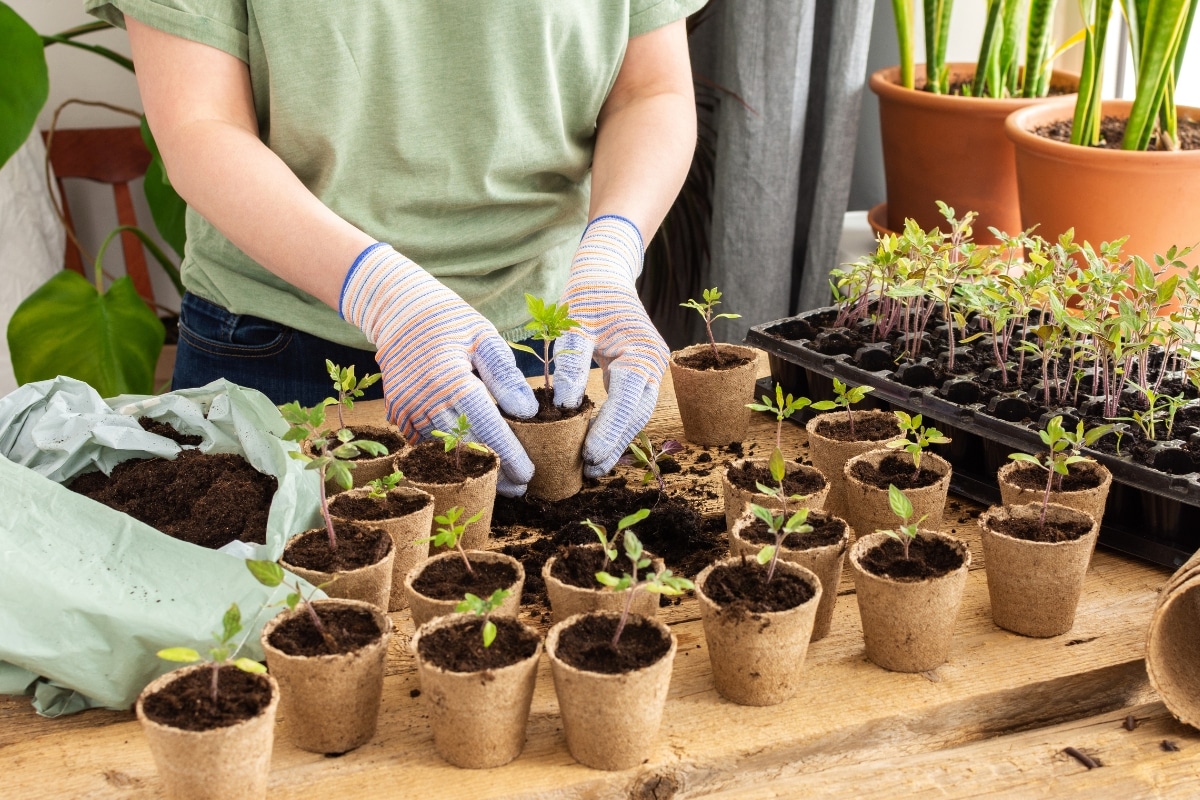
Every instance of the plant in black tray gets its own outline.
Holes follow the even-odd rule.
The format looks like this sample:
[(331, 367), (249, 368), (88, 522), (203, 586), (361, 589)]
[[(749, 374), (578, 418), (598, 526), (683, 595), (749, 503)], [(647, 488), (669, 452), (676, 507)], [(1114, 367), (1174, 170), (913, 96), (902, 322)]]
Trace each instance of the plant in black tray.
[(596, 576), (597, 581), (615, 592), (630, 590), (610, 644), (614, 649), (618, 648), (620, 638), (628, 621), (634, 597), (639, 590), (655, 594), (674, 596), (694, 588), (693, 582), (680, 576), (674, 576), (669, 569), (664, 568), (658, 572), (646, 572), (639, 581), (638, 570), (651, 567), (651, 559), (647, 557), (640, 541), (631, 530), (626, 529), (621, 537), (625, 554), (631, 565), (631, 572), (626, 572), (619, 579), (606, 571), (599, 571)]
[(738, 319), (742, 315), (733, 313), (726, 313), (714, 314), (715, 306), (721, 303), (722, 294), (716, 286), (710, 289), (704, 289), (702, 295), (703, 303), (690, 298), (687, 302), (679, 304), (683, 307), (694, 309), (700, 314), (705, 324), (707, 340), (714, 359), (718, 366), (722, 363), (721, 355), (717, 347), (712, 328), (712, 322), (721, 319)]
[(912, 415), (902, 411), (894, 411), (903, 438), (887, 442), (886, 447), (893, 449), (903, 449), (911, 455), (913, 463), (913, 480), (919, 476), (921, 459), (923, 451), (933, 444), (946, 444), (951, 442), (950, 438), (943, 435), (935, 428), (923, 426), (922, 414)]
[(641, 431), (635, 442), (630, 442), (627, 453), (620, 458), (617, 463), (623, 465), (635, 464), (645, 469), (642, 479), (642, 484), (656, 483), (660, 492), (665, 491), (666, 485), (659, 462), (671, 455), (684, 449), (683, 445), (673, 439), (664, 440), (657, 450), (646, 432)]
[(213, 634), (214, 646), (208, 650), (207, 659), (194, 649), (185, 647), (173, 647), (160, 650), (157, 654), (159, 658), (172, 662), (185, 663), (193, 663), (208, 660), (211, 672), (211, 700), (215, 705), (218, 701), (218, 679), (222, 667), (231, 666), (248, 673), (259, 674), (266, 672), (266, 667), (252, 659), (235, 657), (241, 645), (233, 646), (233, 640), (243, 629), (239, 607), (234, 603), (228, 608), (223, 617), (221, 631)]
[(782, 434), (783, 422), (797, 412), (813, 404), (809, 397), (793, 397), (789, 392), (785, 397), (781, 383), (776, 383), (775, 399), (774, 403), (769, 395), (761, 395), (762, 403), (751, 403), (746, 406), (752, 410), (775, 414), (777, 423), (776, 430), (776, 449), (782, 450)]
[(831, 411), (837, 408), (845, 408), (846, 416), (851, 438), (854, 438), (854, 424), (851, 406), (862, 401), (868, 393), (874, 391), (873, 387), (865, 386), (850, 386), (834, 376), (833, 385), (835, 396), (833, 400), (822, 400), (811, 403), (812, 409), (820, 411)]
[(471, 424), (465, 414), (460, 414), (450, 431), (433, 430), (430, 435), (442, 441), (446, 452), (454, 452), (455, 466), (460, 472), (462, 468), (461, 459), (461, 454), (464, 447), (483, 453), (489, 453), (488, 448), (477, 442), (465, 439), (471, 430)]

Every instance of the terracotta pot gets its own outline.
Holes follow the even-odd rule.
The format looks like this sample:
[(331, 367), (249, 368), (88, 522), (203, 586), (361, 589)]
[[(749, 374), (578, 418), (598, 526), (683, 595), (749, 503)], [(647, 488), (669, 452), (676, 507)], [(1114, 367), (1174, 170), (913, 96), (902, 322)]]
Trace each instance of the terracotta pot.
[[(465, 508), (463, 519), (468, 519), (482, 510), (483, 515), (479, 521), (468, 526), (461, 541), (465, 549), (485, 549), (489, 541), (499, 468), (498, 457), (493, 469), (481, 476), (468, 478), (460, 482), (449, 484), (430, 483), (406, 479), (405, 484), (434, 496), (433, 516), (440, 516), (453, 507)], [(431, 521), (428, 532), (429, 537), (435, 535), (437, 524)], [(431, 548), (430, 553), (444, 552), (444, 548)]]
[[(428, 493), (412, 487), (402, 486), (389, 491), (389, 496), (409, 498), (417, 496), (429, 498), (429, 502), (421, 509), (405, 516), (371, 521), (367, 524), (384, 529), (392, 539), (395, 554), (393, 560), (389, 601), (386, 611), (399, 611), (407, 607), (407, 600), (403, 588), (404, 578), (412, 568), (425, 560), (429, 554), (429, 542), (417, 544), (416, 540), (428, 537), (433, 519), (434, 501)], [(347, 497), (367, 497), (369, 490), (364, 488), (343, 493)], [(337, 514), (338, 498), (331, 500), (331, 513), (337, 518), (345, 518)]]
[(1195, 634), (1200, 627), (1200, 552), (1175, 573), (1162, 592), (1151, 619), (1146, 648), (1146, 664), (1150, 682), (1172, 714), (1183, 723), (1200, 729), (1200, 671), (1195, 666), (1200, 663), (1200, 638)]
[[(822, 589), (812, 631), (812, 642), (825, 637), (829, 632), (837, 598), (845, 557), (854, 534), (847, 524), (842, 539), (835, 544), (801, 550), (796, 550), (783, 546), (779, 556), (780, 560), (799, 565), (812, 572), (820, 582)], [(730, 556), (751, 558), (761, 550), (762, 545), (749, 541), (742, 536), (743, 530), (757, 519), (750, 511), (738, 518), (730, 532)]]
[(422, 657), (418, 648), (422, 638), (441, 628), (458, 625), (473, 618), (465, 615), (453, 614), (435, 619), (421, 626), (412, 640), (411, 647), (416, 659), (421, 688), (429, 712), (435, 747), (440, 756), (454, 766), (475, 769), (498, 767), (515, 759), (524, 747), (528, 720), (542, 646), (540, 641), (533, 655), (506, 667), (472, 672), (455, 672), (438, 667)]
[[(330, 597), (364, 601), (385, 610), (390, 604), (393, 565), (397, 550), (393, 544), (383, 559), (373, 564), (356, 569), (333, 573), (304, 568), (288, 562), (288, 545), (279, 561), (281, 566), (315, 586), (328, 585), (323, 587), (325, 594)], [(291, 542), (306, 534), (315, 533), (325, 536), (325, 528), (309, 530), (292, 538)]]
[[(553, 566), (558, 560), (558, 556), (552, 556), (543, 564), (542, 575), (552, 610), (552, 620), (557, 622), (574, 615), (594, 611), (610, 611), (619, 612), (624, 608), (630, 589), (618, 592), (603, 588), (598, 582), (595, 589), (586, 589), (565, 583), (551, 574)], [(656, 617), (659, 607), (659, 595), (640, 590), (633, 598), (631, 613), (646, 617)], [(647, 553), (652, 558), (651, 571), (658, 572), (664, 568), (664, 561)], [(600, 550), (600, 543), (574, 546), (591, 550)], [(614, 574), (622, 571), (621, 562), (612, 568)], [(623, 553), (620, 558), (628, 565)]]
[(547, 634), (546, 645), (569, 752), (578, 762), (595, 769), (614, 770), (626, 769), (639, 765), (649, 756), (659, 729), (669, 687), (673, 662), (677, 647), (676, 637), (665, 624), (655, 619), (648, 620), (671, 640), (669, 650), (660, 660), (642, 669), (620, 674), (604, 674), (577, 669), (557, 657), (558, 640), (562, 632), (583, 618), (597, 614), (612, 617), (620, 617), (615, 612), (593, 612), (593, 614), (575, 615), (553, 625)]
[(1005, 519), (1039, 519), (1042, 507), (1040, 500), (1035, 504), (992, 506), (979, 519), (993, 621), (1000, 627), (1025, 636), (1045, 638), (1065, 633), (1072, 628), (1086, 573), (1099, 531), (1099, 523), (1093, 515), (1065, 506), (1052, 503), (1047, 506), (1046, 522), (1051, 525), (1069, 520), (1086, 521), (1092, 526), (1087, 534), (1075, 540), (1051, 543), (1030, 541), (1010, 536), (993, 529), (996, 523)]
[[(846, 519), (859, 537), (881, 530), (894, 528), (899, 522), (889, 505), (887, 488), (882, 489), (862, 482), (851, 475), (853, 464), (864, 462), (877, 466), (887, 455), (897, 455), (904, 459), (911, 459), (904, 450), (876, 449), (853, 458), (844, 465), (843, 472), (846, 501)], [(931, 486), (903, 490), (914, 509), (914, 521), (925, 517), (920, 526), (935, 530), (940, 528), (946, 502), (952, 470), (950, 464), (939, 456), (926, 451), (921, 458), (921, 469), (931, 469), (942, 476)]]
[[(726, 522), (727, 530), (732, 528), (733, 524), (744, 511), (747, 504), (752, 503), (765, 507), (778, 509), (780, 505), (776, 499), (757, 491), (749, 491), (733, 484), (728, 477), (729, 467), (724, 470), (722, 481)], [(806, 496), (804, 500), (788, 504), (815, 510), (822, 510), (830, 488), (830, 481), (814, 467), (800, 464), (794, 461), (786, 461), (785, 466), (785, 477), (799, 474), (810, 475), (819, 475), (824, 481), (823, 488)], [(737, 459), (729, 466), (736, 467), (747, 465), (767, 467), (769, 459), (763, 458)]]
[(374, 736), (381, 699), (388, 644), (393, 627), (390, 619), (380, 608), (361, 601), (339, 599), (312, 601), (318, 617), (323, 610), (339, 607), (363, 608), (372, 615), (379, 630), (379, 637), (371, 643), (349, 653), (315, 656), (292, 655), (272, 645), (269, 637), (284, 622), (298, 616), (307, 616), (307, 611), (300, 607), (279, 614), (264, 626), (260, 639), (270, 672), (280, 682), (284, 720), (289, 739), (300, 749), (316, 753), (341, 754), (363, 745)]
[(934, 669), (946, 661), (952, 644), (953, 632), (965, 585), (971, 558), (969, 550), (964, 542), (936, 531), (920, 530), (919, 536), (941, 538), (964, 554), (964, 563), (956, 570), (941, 577), (917, 581), (901, 581), (875, 575), (862, 568), (861, 560), (870, 549), (889, 540), (885, 533), (862, 534), (851, 548), (850, 557), (868, 659), (886, 669), (902, 672), (921, 672)]
[[(1089, 460), (1069, 466), (1072, 474), (1078, 472), (1098, 476), (1099, 484), (1096, 488), (1076, 491), (1051, 491), (1050, 502), (1073, 508), (1090, 515), (1099, 521), (1103, 518), (1108, 494), (1112, 484), (1112, 474), (1107, 468), (1095, 461)], [(1021, 466), (1020, 462), (1010, 461), (997, 472), (997, 478), (1000, 488), (1002, 505), (1015, 506), (1031, 503), (1041, 504), (1044, 496), (1044, 490), (1032, 490), (1023, 488), (1012, 482), (1010, 476)]]
[[(820, 429), (827, 422), (846, 418), (845, 411), (835, 411), (815, 416), (805, 425), (808, 436), (808, 454), (814, 467), (824, 475), (831, 478), (829, 492), (823, 504), (824, 509), (840, 517), (846, 518), (846, 500), (844, 484), (840, 479), (845, 463), (855, 456), (884, 446), (887, 440), (871, 440), (843, 441), (822, 435)], [(896, 416), (889, 412), (873, 410), (853, 411), (854, 420), (884, 419), (894, 425)]]
[[(940, 95), (899, 86), (899, 66), (878, 70), (869, 77), (869, 86), (878, 97), (887, 194), (887, 229), (902, 232), (906, 218), (913, 218), (925, 230), (946, 225), (935, 203), (941, 199), (961, 216), (968, 211), (980, 212), (974, 224), (976, 243), (993, 245), (998, 241), (988, 231), (989, 226), (1014, 234), (1022, 230), (1013, 146), (1005, 135), (1005, 118), (1015, 110), (1049, 103), (1053, 98), (1022, 98), (998, 99)], [(951, 80), (975, 75), (974, 63), (949, 63)], [(1069, 85), (1073, 91), (1079, 78), (1056, 71), (1051, 78), (1053, 86)], [(919, 64), (914, 69), (916, 86), (923, 86), (926, 66)]]
[(590, 419), (590, 411), (569, 418), (553, 422), (524, 422), (517, 420), (505, 419), (534, 464), (534, 474), (528, 485), (527, 495), (553, 501), (573, 496), (582, 489), (583, 469), (582, 450)]
[[(1024, 109), (1007, 118), (1006, 132), (1016, 148), (1016, 172), (1020, 190), (1022, 227), (1040, 226), (1036, 232), (1051, 241), (1070, 228), (1074, 228), (1074, 241), (1094, 244), (1130, 236), (1122, 251), (1124, 256), (1140, 255), (1153, 266), (1153, 255), (1165, 253), (1172, 245), (1189, 246), (1200, 241), (1200, 151), (1140, 152), (1084, 147), (1043, 138), (1032, 132), (1036, 127), (1072, 118), (1075, 104), (1070, 99)], [(1102, 114), (1127, 117), (1131, 102), (1103, 101)], [(1200, 108), (1178, 106), (1178, 118), (1200, 120)], [(1200, 249), (1181, 259), (1190, 266), (1200, 265)]]
[(671, 353), (670, 369), (679, 412), (687, 441), (704, 446), (723, 446), (743, 441), (746, 437), (752, 411), (745, 405), (755, 401), (755, 385), (758, 369), (757, 359), (759, 351), (753, 348), (728, 344), (717, 344), (721, 355), (732, 355), (751, 359), (747, 364), (727, 370), (697, 370), (679, 365), (677, 359), (709, 350), (709, 345), (705, 343), (688, 347)]
[[(438, 561), (450, 559), (461, 559), (461, 555), (455, 550), (431, 558), (413, 568), (404, 578), (403, 586), (411, 612), (414, 626), (418, 627), (435, 618), (453, 613), (458, 603), (462, 601), (461, 597), (451, 600), (442, 600), (426, 596), (415, 589), (412, 584), (428, 566)], [(467, 550), (467, 556), (472, 563), (485, 562), (507, 562), (515, 568), (517, 577), (514, 583), (507, 587), (510, 593), (493, 615), (516, 617), (520, 610), (520, 603), (525, 577), (524, 567), (518, 559), (493, 551)]]
[(715, 687), (722, 696), (736, 703), (757, 706), (774, 705), (790, 698), (798, 691), (803, 681), (801, 670), (812, 635), (814, 621), (823, 592), (820, 579), (808, 569), (780, 558), (776, 564), (776, 576), (789, 573), (808, 583), (815, 593), (807, 601), (784, 611), (752, 613), (738, 613), (713, 601), (705, 591), (705, 581), (717, 566), (740, 566), (742, 558), (733, 557), (708, 566), (696, 577), (695, 584)]
[(189, 731), (154, 722), (145, 716), (143, 706), (145, 699), (163, 689), (181, 676), (211, 667), (201, 664), (179, 669), (157, 678), (144, 688), (135, 704), (135, 712), (145, 734), (158, 772), (164, 784), (165, 796), (171, 800), (256, 800), (266, 797), (276, 714), (280, 696), (279, 684), (269, 675), (262, 676), (271, 685), (271, 701), (257, 716), (234, 725), (205, 731)]

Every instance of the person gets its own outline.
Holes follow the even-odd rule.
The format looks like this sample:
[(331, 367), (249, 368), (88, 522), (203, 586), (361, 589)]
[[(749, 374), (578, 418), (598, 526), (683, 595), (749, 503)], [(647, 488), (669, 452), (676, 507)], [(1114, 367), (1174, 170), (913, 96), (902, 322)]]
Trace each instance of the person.
[(84, 0), (88, 12), (127, 29), (145, 112), (173, 185), (189, 205), (176, 389), (224, 378), (264, 391), (275, 402), (316, 403), (329, 392), (324, 359), (372, 372), (377, 361), (389, 417), (412, 442), (466, 413), (474, 436), (500, 454), (500, 493), (521, 495), (534, 467), (499, 414), (530, 418), (538, 405), (507, 343), (527, 336), (524, 293), (567, 303), (579, 326), (558, 341), (554, 403), (578, 407), (593, 359), (603, 368), (609, 395), (591, 424), (584, 448), (585, 474), (594, 478), (609, 470), (652, 413), (669, 353), (635, 293), (646, 241), (656, 231), (684, 181), (694, 149), (696, 122), (684, 18), (706, 0), (413, 0), (409, 2), (249, 0)]

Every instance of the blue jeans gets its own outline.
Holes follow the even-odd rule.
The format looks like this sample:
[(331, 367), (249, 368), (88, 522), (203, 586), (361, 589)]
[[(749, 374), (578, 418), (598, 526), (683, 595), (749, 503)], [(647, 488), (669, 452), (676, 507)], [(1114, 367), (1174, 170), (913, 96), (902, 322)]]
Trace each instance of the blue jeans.
[[(261, 391), (276, 405), (296, 400), (306, 407), (314, 406), (335, 392), (325, 366), (326, 358), (343, 367), (353, 364), (358, 377), (380, 371), (373, 352), (343, 345), (258, 317), (234, 314), (218, 305), (190, 293), (184, 295), (181, 308), (178, 352), (172, 382), (172, 389), (199, 387), (219, 378)], [(514, 351), (518, 366), (525, 375), (542, 375), (542, 363), (525, 352)], [(382, 383), (377, 383), (366, 390), (363, 401), (383, 398)], [(541, 343), (531, 342), (540, 351)]]

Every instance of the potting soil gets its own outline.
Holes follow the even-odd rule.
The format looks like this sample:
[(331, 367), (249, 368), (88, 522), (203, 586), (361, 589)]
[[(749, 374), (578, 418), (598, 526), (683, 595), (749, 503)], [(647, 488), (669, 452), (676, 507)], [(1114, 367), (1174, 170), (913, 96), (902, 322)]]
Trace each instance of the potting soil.
[(1068, 520), (1051, 523), (1042, 526), (1037, 519), (1011, 518), (993, 520), (991, 526), (993, 530), (1015, 538), (1029, 541), (1052, 543), (1077, 540), (1091, 532), (1092, 524), (1082, 520)]
[(863, 568), (876, 575), (902, 581), (915, 581), (943, 576), (956, 570), (963, 565), (963, 555), (942, 539), (918, 538), (910, 542), (909, 557), (905, 558), (901, 541), (889, 539), (868, 551), (861, 560)]
[(390, 494), (378, 499), (362, 495), (338, 494), (330, 500), (330, 511), (332, 516), (361, 521), (378, 521), (404, 517), (422, 510), (434, 500), (427, 496), (401, 496)]
[(859, 415), (855, 418), (853, 432), (851, 432), (850, 423), (844, 412), (840, 412), (837, 419), (827, 420), (820, 424), (818, 431), (824, 437), (841, 441), (885, 441), (898, 435), (898, 428), (895, 421), (872, 416)]
[(497, 629), (497, 634), (490, 646), (484, 647), (482, 639), (483, 617), (476, 617), (459, 624), (441, 627), (421, 636), (418, 647), (420, 657), (442, 669), (455, 672), (471, 672), (505, 667), (530, 657), (536, 652), (539, 640), (535, 633), (512, 618), (494, 616), (491, 620)]
[[(776, 482), (772, 476), (769, 467), (765, 464), (747, 464), (739, 466), (731, 466), (728, 471), (728, 477), (731, 483), (745, 491), (757, 493), (759, 483), (772, 487), (776, 486)], [(806, 496), (818, 492), (826, 486), (827, 482), (817, 471), (797, 471), (785, 474), (783, 487), (789, 496), (796, 495)]]
[(359, 569), (376, 563), (385, 558), (392, 545), (391, 537), (381, 529), (349, 520), (337, 520), (334, 526), (337, 548), (332, 551), (328, 535), (323, 527), (293, 538), (284, 549), (284, 560), (298, 567), (329, 573)]
[(539, 410), (532, 418), (522, 419), (501, 412), (504, 417), (524, 422), (554, 422), (572, 418), (591, 411), (594, 405), (590, 398), (585, 395), (579, 405), (574, 408), (561, 407), (554, 404), (554, 393), (553, 388), (547, 390), (544, 386), (533, 389), (535, 397), (538, 402)]
[(312, 622), (307, 611), (296, 615), (278, 625), (269, 635), (269, 644), (291, 656), (309, 657), (349, 653), (378, 640), (381, 633), (374, 617), (367, 609), (356, 607), (341, 607), (329, 604), (322, 604), (313, 608), (335, 646), (331, 648), (329, 643)]
[[(1102, 481), (1100, 474), (1095, 472), (1076, 470), (1065, 476), (1057, 476), (1051, 491), (1083, 491), (1097, 488)], [(1025, 463), (1014, 470), (1008, 477), (1011, 482), (1023, 489), (1034, 491), (1044, 491), (1047, 481), (1047, 470), (1032, 464)]]
[(270, 685), (263, 676), (248, 673), (231, 665), (219, 667), (217, 701), (213, 701), (211, 691), (211, 670), (201, 669), (183, 676), (144, 700), (143, 711), (148, 718), (158, 723), (189, 731), (202, 731), (230, 726), (254, 717), (269, 704), (271, 697)]
[[(821, 511), (810, 511), (806, 522), (814, 529), (807, 533), (791, 533), (786, 536), (783, 543), (785, 548), (793, 550), (802, 550), (833, 545), (841, 540), (846, 528), (846, 522)], [(774, 544), (775, 537), (763, 520), (755, 518), (752, 523), (740, 530), (740, 536), (747, 541), (763, 545)]]
[(701, 371), (706, 370), (729, 370), (749, 364), (753, 359), (731, 353), (722, 353), (719, 359), (715, 358), (710, 348), (700, 352), (678, 357), (674, 360), (680, 365), (689, 369)]
[(617, 674), (643, 668), (657, 662), (670, 650), (670, 640), (650, 621), (630, 617), (615, 648), (610, 643), (618, 625), (618, 616), (587, 616), (562, 631), (559, 636), (556, 654), (564, 662), (578, 669), (605, 674)]
[(495, 590), (510, 587), (517, 579), (516, 571), (510, 564), (499, 561), (472, 561), (470, 572), (457, 553), (454, 557), (430, 561), (412, 583), (414, 589), (427, 597), (439, 600), (460, 600), (469, 592), (483, 598), (489, 597)]
[(495, 466), (497, 458), (494, 454), (481, 452), (464, 445), (460, 448), (459, 457), (461, 469), (456, 465), (455, 452), (447, 452), (441, 441), (431, 440), (416, 445), (397, 461), (397, 466), (403, 473), (407, 480), (427, 484), (456, 484), (468, 478), (476, 478), (485, 474)]
[(704, 593), (726, 612), (736, 615), (783, 611), (797, 607), (812, 598), (815, 593), (814, 587), (797, 575), (777, 570), (769, 582), (767, 578), (768, 567), (749, 559), (743, 559), (741, 563), (731, 565), (725, 564), (715, 567), (705, 580)]
[(912, 457), (893, 454), (884, 457), (877, 467), (863, 461), (856, 462), (851, 469), (851, 474), (864, 483), (885, 490), (891, 485), (896, 485), (900, 489), (913, 489), (927, 487), (936, 483), (944, 476), (934, 471), (923, 467), (914, 472)]

